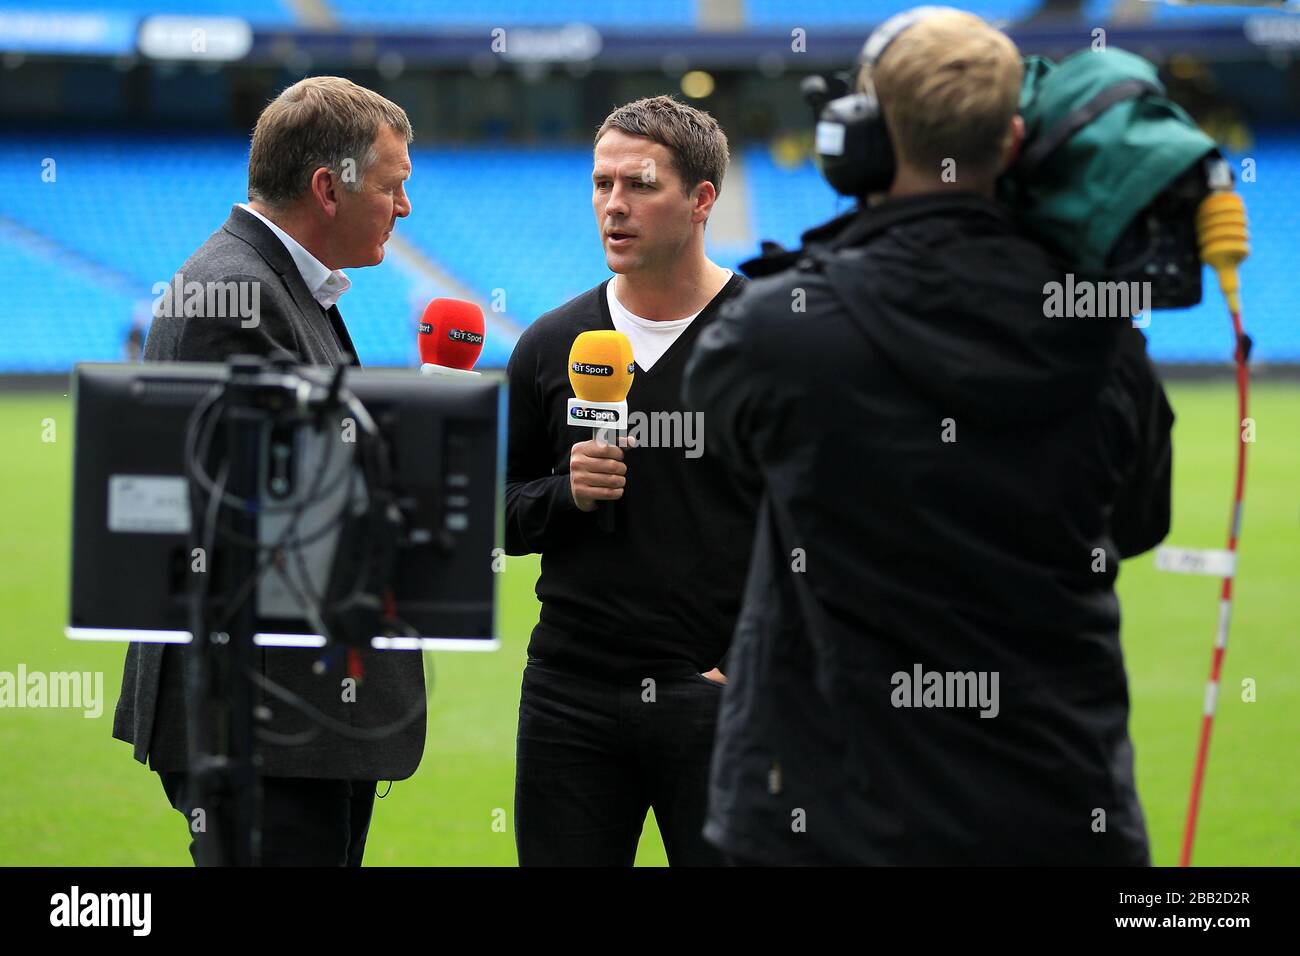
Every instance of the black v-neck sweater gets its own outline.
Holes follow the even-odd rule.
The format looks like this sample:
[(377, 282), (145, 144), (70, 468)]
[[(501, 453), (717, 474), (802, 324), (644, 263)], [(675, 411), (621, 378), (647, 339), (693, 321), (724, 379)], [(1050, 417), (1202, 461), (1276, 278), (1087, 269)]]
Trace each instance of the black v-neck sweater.
[[(642, 446), (625, 450), (626, 492), (615, 505), (615, 530), (603, 531), (596, 512), (580, 512), (571, 496), (569, 466), (572, 445), (592, 438), (592, 430), (567, 424), (566, 404), (573, 395), (568, 376), (568, 356), (574, 340), (582, 331), (613, 328), (603, 283), (534, 321), (521, 336), (508, 365), (509, 413), (506, 491), (506, 553), (542, 553), (541, 572), (535, 591), (543, 607), (528, 649), (530, 659), (592, 676), (636, 680), (704, 672), (723, 664), (740, 604), (753, 538), (758, 489), (755, 476), (738, 475), (710, 449), (707, 420), (702, 422), (703, 443), (696, 448)], [(634, 434), (639, 411), (648, 424), (655, 413), (693, 414), (681, 399), (683, 371), (700, 333), (747, 280), (736, 274), (647, 372), (638, 367), (626, 401)]]

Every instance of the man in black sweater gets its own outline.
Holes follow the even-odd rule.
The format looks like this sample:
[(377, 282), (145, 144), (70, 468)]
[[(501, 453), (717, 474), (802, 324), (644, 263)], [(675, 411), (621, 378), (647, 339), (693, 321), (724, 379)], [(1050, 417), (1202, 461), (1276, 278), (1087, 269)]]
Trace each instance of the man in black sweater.
[[(709, 762), (727, 647), (734, 624), (751, 544), (756, 499), (708, 450), (703, 420), (680, 403), (683, 367), (701, 331), (745, 281), (705, 257), (704, 230), (728, 163), (727, 139), (712, 117), (663, 96), (623, 105), (605, 120), (595, 138), (592, 201), (609, 268), (617, 275), (535, 321), (521, 337), (508, 365), (510, 393), (505, 539), (509, 555), (541, 552), (540, 619), (531, 637), (521, 693), (516, 776), (516, 836), (520, 865), (631, 865), (648, 808), (653, 807), (671, 865), (709, 865), (722, 859), (702, 838)], [(627, 445), (597, 442), (567, 423), (568, 352), (580, 332), (622, 330), (632, 342), (637, 366), (630, 394)], [(615, 508), (613, 532), (602, 530), (596, 507)]]

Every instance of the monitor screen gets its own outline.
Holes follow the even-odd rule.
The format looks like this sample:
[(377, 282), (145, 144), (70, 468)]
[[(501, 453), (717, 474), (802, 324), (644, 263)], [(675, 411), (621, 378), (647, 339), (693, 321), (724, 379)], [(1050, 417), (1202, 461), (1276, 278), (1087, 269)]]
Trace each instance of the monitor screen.
[[(216, 542), (212, 555), (194, 553), (191, 526), (203, 513), (192, 511), (186, 465), (186, 435), (195, 408), (228, 380), (227, 365), (194, 363), (78, 364), (74, 376), (75, 440), (69, 638), (188, 642), (191, 587), (195, 573), (212, 573), (220, 583), (222, 543)], [(496, 648), (496, 576), (491, 567), (501, 541), (504, 462), (505, 386), (499, 377), (452, 379), (422, 375), (414, 370), (348, 368), (342, 382), (364, 407), (384, 439), (392, 489), (405, 519), (391, 579), (394, 609), (404, 629), (375, 637), (374, 647), (489, 649)], [(332, 440), (324, 429), (347, 428), (347, 413), (338, 414), (318, 431), (260, 425), (257, 536), (266, 556), (296, 518), (300, 548), (257, 580), (257, 644), (317, 647), (325, 642), (302, 605), (303, 593), (322, 594), (329, 577), (340, 509), (361, 510), (367, 493), (347, 444)], [(324, 386), (330, 370), (303, 368), (294, 371)]]

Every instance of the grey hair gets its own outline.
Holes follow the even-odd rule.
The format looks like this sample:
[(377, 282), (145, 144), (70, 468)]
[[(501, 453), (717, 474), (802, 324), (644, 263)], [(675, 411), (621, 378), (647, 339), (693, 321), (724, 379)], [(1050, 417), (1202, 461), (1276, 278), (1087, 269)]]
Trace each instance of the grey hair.
[[(367, 171), (379, 159), (374, 143), (382, 127), (387, 126), (409, 143), (414, 139), (411, 125), (404, 109), (380, 95), (341, 77), (308, 77), (286, 88), (262, 111), (254, 130), (249, 157), (248, 198), (279, 208), (296, 201), (306, 192), (316, 168), (329, 168), (349, 191), (360, 191)], [(356, 173), (349, 177), (349, 161)]]

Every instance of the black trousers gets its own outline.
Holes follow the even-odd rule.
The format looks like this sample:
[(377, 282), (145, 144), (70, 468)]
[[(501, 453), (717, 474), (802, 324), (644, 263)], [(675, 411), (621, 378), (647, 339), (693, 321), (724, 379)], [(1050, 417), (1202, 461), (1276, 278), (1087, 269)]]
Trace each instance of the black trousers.
[[(261, 866), (361, 866), (375, 797), (375, 781), (293, 778), (262, 776)], [(171, 805), (185, 816), (188, 830), (194, 819), (186, 772), (158, 772)], [(191, 830), (190, 854), (197, 864), (195, 836)]]
[(658, 678), (648, 685), (637, 679), (621, 683), (590, 678), (530, 661), (524, 670), (518, 727), (515, 799), (516, 840), (520, 866), (575, 865), (632, 866), (648, 807), (654, 809), (670, 865), (704, 866), (723, 865), (723, 856), (701, 836), (707, 808), (709, 766), (722, 685), (696, 674), (678, 678)]

